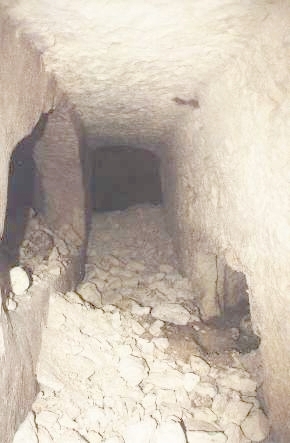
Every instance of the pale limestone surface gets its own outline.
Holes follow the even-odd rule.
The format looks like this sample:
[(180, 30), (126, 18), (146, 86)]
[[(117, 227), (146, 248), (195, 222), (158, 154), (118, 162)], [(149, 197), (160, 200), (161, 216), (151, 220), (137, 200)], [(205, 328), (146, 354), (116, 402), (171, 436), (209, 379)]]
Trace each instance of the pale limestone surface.
[[(1, 0), (17, 28), (15, 33), (1, 12), (2, 67), (0, 81), (4, 93), (1, 97), (0, 156), (2, 168), (0, 192), (0, 227), (4, 225), (9, 156), (16, 143), (31, 131), (42, 113), (54, 109), (59, 91), (65, 90), (85, 123), (91, 145), (133, 144), (162, 152), (164, 194), (168, 217), (184, 271), (191, 279), (197, 292), (203, 297), (203, 309), (211, 314), (216, 312), (216, 255), (221, 255), (231, 267), (245, 273), (248, 280), (253, 324), (262, 339), (261, 350), (265, 364), (269, 409), (277, 430), (289, 439), (289, 348), (289, 264), (290, 258), (289, 199), (289, 96), (289, 29), (290, 17), (288, 0), (241, 2), (236, 0), (183, 2), (177, 1), (93, 1)], [(34, 43), (36, 50), (23, 39), (23, 33)], [(55, 74), (59, 86), (54, 85), (48, 72)], [(133, 290), (139, 282), (137, 277), (129, 281)], [(111, 284), (114, 288), (121, 283), (117, 277)], [(191, 100), (198, 100), (199, 107), (193, 106)], [(114, 294), (107, 294), (110, 303)]]
[[(229, 4), (228, 10), (216, 2), (206, 3), (201, 0), (197, 2), (159, 1), (147, 2), (143, 0), (124, 2), (117, 0), (113, 2), (86, 0), (81, 2), (64, 0), (52, 3), (45, 0), (26, 0), (7, 2), (2, 0), (1, 4), (8, 4), (9, 13), (23, 30), (34, 42), (42, 54), (46, 67), (55, 73), (62, 89), (66, 91), (82, 116), (93, 144), (98, 134), (97, 144), (128, 144), (158, 149), (170, 133), (175, 130), (175, 119), (182, 115), (184, 106), (176, 104), (172, 99), (179, 97), (186, 100), (197, 99), (202, 82), (222, 71), (224, 66), (237, 52), (242, 50), (250, 36), (255, 35), (255, 19), (258, 15), (267, 13), (267, 6), (260, 8), (256, 5)], [(225, 29), (235, 31), (225, 33)]]
[(27, 273), (24, 269), (19, 266), (10, 269), (10, 275), (11, 287), (14, 294), (20, 296), (18, 295), (23, 295), (28, 289), (30, 285), (30, 281), (29, 277)]
[[(42, 347), (37, 372), (40, 392), (33, 406), (33, 412), (18, 430), (14, 443), (28, 443), (27, 431), (32, 442), (37, 435), (38, 443), (64, 442), (71, 443), (87, 442), (94, 443), (181, 443), (189, 442), (214, 443), (249, 443), (260, 436), (269, 433), (265, 423), (260, 422), (261, 410), (256, 395), (256, 382), (243, 366), (242, 360), (236, 353), (234, 367), (216, 366), (205, 360), (197, 346), (196, 355), (191, 352), (186, 357), (166, 333), (167, 322), (156, 319), (150, 315), (150, 311), (135, 311), (130, 308), (133, 299), (133, 306), (146, 307), (146, 298), (135, 289), (126, 285), (128, 277), (124, 270), (130, 268), (138, 277), (139, 284), (145, 289), (156, 273), (152, 270), (167, 262), (176, 276), (176, 282), (180, 280), (174, 266), (175, 258), (166, 238), (160, 208), (147, 206), (132, 208), (127, 211), (95, 216), (89, 245), (87, 276), (79, 288), (80, 297), (75, 291), (51, 296), (47, 324), (43, 337)], [(149, 213), (154, 235), (144, 243), (144, 248), (136, 250), (135, 246), (137, 239), (141, 241), (146, 232), (135, 224), (136, 214), (142, 210), (145, 219)], [(109, 304), (102, 301), (107, 291), (111, 291), (109, 283), (117, 275), (121, 276), (121, 289), (129, 289)], [(99, 280), (105, 284), (97, 290)], [(99, 256), (94, 255), (96, 250), (101, 251)], [(93, 303), (95, 291), (97, 303)]]

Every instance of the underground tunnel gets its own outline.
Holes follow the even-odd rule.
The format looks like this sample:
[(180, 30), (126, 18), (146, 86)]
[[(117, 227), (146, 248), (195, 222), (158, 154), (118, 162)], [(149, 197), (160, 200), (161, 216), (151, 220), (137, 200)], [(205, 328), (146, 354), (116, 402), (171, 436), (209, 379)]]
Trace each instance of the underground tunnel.
[[(34, 433), (40, 441), (53, 431), (55, 440), (78, 438), (78, 432), (65, 427), (58, 433), (48, 428), (48, 422), (41, 422), (44, 398), (49, 408), (51, 392), (41, 389), (42, 377), (48, 377), (49, 369), (45, 366), (59, 366), (60, 373), (49, 375), (60, 380), (71, 379), (94, 402), (92, 387), (82, 386), (82, 381), (88, 369), (82, 359), (88, 357), (85, 353), (77, 363), (61, 359), (57, 352), (67, 352), (61, 340), (61, 350), (55, 346), (55, 322), (58, 316), (76, 315), (74, 306), (80, 305), (81, 309), (77, 314), (85, 323), (73, 321), (78, 328), (68, 330), (74, 338), (65, 335), (69, 326), (65, 320), (63, 340), (73, 340), (75, 347), (90, 346), (89, 352), (98, 352), (91, 336), (84, 333), (83, 326), (89, 324), (90, 318), (85, 311), (104, 313), (105, 318), (91, 317), (91, 328), (97, 328), (95, 332), (99, 338), (104, 334), (101, 326), (103, 321), (112, 321), (112, 332), (115, 328), (113, 319), (117, 316), (123, 329), (118, 342), (112, 342), (113, 356), (120, 353), (119, 368), (121, 379), (117, 379), (117, 386), (125, 378), (130, 388), (121, 395), (129, 395), (133, 387), (147, 374), (147, 368), (142, 366), (150, 357), (146, 348), (150, 343), (146, 335), (152, 336), (157, 351), (164, 357), (152, 354), (158, 372), (158, 363), (170, 379), (171, 364), (161, 366), (168, 346), (169, 355), (189, 361), (198, 372), (203, 365), (228, 364), (232, 351), (238, 355), (247, 354), (258, 347), (259, 343), (251, 328), (245, 276), (220, 264), (219, 287), (219, 300), (223, 302), (220, 315), (203, 321), (200, 315), (199, 301), (186, 278), (179, 273), (176, 252), (166, 226), (162, 195), (159, 157), (149, 151), (136, 148), (110, 146), (94, 150), (89, 155), (90, 167), (86, 161), (82, 164), (84, 176), (90, 175), (87, 200), (93, 211), (86, 257), (85, 276), (74, 292), (56, 293), (54, 303), (66, 303), (63, 312), (48, 313), (47, 328), (53, 315), (52, 327), (41, 346), (53, 346), (56, 355), (39, 356), (37, 372), (40, 392), (34, 402), (33, 413), (40, 414), (33, 426), (31, 413), (18, 431), (13, 441), (32, 441)], [(3, 244), (14, 259), (14, 265), (23, 266), (33, 280), (42, 279), (44, 272), (60, 275), (63, 271), (60, 250), (66, 249), (73, 239), (60, 240), (49, 228), (50, 202), (55, 199), (56, 172), (50, 175), (49, 162), (44, 164), (47, 152), (42, 145), (50, 131), (49, 116), (43, 116), (30, 135), (17, 145), (10, 160), (8, 190), (8, 202)], [(22, 300), (18, 296), (9, 298), (9, 313), (17, 338), (17, 329), (21, 327), (21, 321), (13, 316), (14, 308), (16, 315)], [(161, 396), (165, 413), (175, 412), (177, 405), (168, 398)], [(127, 345), (133, 354), (134, 358), (121, 349), (134, 337), (138, 345)], [(168, 386), (157, 381), (155, 388), (157, 397)], [(99, 357), (106, 362), (105, 371), (113, 371), (112, 362), (107, 362), (101, 352)], [(107, 379), (98, 377), (103, 391), (107, 391)], [(96, 431), (87, 431), (88, 441), (96, 440)], [(149, 420), (147, 432), (154, 432), (154, 423)], [(118, 420), (126, 419), (126, 414), (119, 412)], [(65, 398), (58, 398), (58, 409)], [(184, 370), (173, 369), (182, 376)], [(178, 439), (178, 426), (173, 432)], [(124, 333), (128, 327), (130, 332), (127, 337)], [(125, 440), (132, 438), (124, 432)], [(54, 401), (59, 394), (53, 392)], [(179, 386), (172, 386), (173, 393)], [(57, 327), (62, 329), (64, 324), (60, 323)], [(215, 386), (209, 386), (209, 393)], [(26, 310), (30, 303), (26, 301)], [(68, 395), (76, 395), (68, 391)]]
[[(11, 266), (21, 265), (25, 267), (29, 274), (33, 274), (35, 265), (47, 261), (53, 248), (53, 233), (48, 229), (38, 230), (38, 217), (45, 223), (45, 217), (41, 217), (46, 200), (52, 198), (43, 194), (40, 175), (34, 160), (34, 150), (45, 126), (46, 117), (44, 116), (30, 135), (17, 145), (10, 160), (6, 217), (2, 244)], [(135, 217), (145, 209), (146, 204), (159, 205), (162, 212), (162, 196), (159, 158), (149, 150), (125, 147), (107, 147), (97, 149), (90, 154), (90, 159), (92, 163), (90, 184), (88, 200), (93, 210), (99, 213), (111, 211), (123, 211), (132, 206), (137, 206)], [(245, 275), (235, 272), (226, 266), (218, 276), (220, 315), (213, 316), (206, 322), (208, 326), (220, 328), (223, 334), (226, 329), (235, 328), (244, 328), (244, 333), (234, 342), (229, 342), (225, 346), (233, 347), (242, 352), (247, 352), (257, 347), (258, 339), (253, 333), (249, 324), (250, 332), (246, 330), (246, 323), (250, 314)], [(205, 336), (197, 334), (196, 338), (201, 346), (205, 343), (205, 348), (217, 351), (217, 343), (210, 344)], [(209, 337), (217, 333), (217, 328), (210, 331)], [(85, 170), (84, 174), (89, 174), (89, 170)]]
[(289, 301), (288, 292), (289, 236), (289, 200), (288, 196), (289, 130), (289, 9), (286, 1), (241, 3), (236, 1), (204, 2), (122, 2), (61, 1), (56, 5), (28, 0), (14, 2), (0, 1), (1, 67), (0, 134), (1, 184), (0, 188), (1, 254), (1, 289), (0, 356), (2, 370), (0, 380), (0, 440), (6, 443), (51, 442), (135, 443), (137, 439), (145, 443), (248, 442), (287, 443), (289, 439)]

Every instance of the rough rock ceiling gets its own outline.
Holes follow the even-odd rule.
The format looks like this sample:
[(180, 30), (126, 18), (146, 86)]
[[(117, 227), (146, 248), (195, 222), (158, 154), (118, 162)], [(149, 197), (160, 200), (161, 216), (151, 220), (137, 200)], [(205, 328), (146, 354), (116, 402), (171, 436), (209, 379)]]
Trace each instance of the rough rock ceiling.
[(190, 112), (190, 106), (179, 106), (173, 99), (177, 97), (186, 100), (197, 98), (202, 101), (202, 89), (212, 75), (221, 75), (223, 66), (243, 49), (256, 33), (257, 14), (262, 20), (271, 2), (227, 0), (169, 0), (22, 0), (14, 1), (0, 0), (0, 5), (4, 6), (23, 31), (31, 38), (42, 53), (47, 68), (55, 73), (61, 86), (68, 94), (80, 113), (92, 143), (103, 144), (128, 144), (145, 147), (162, 144), (176, 128), (184, 112)]

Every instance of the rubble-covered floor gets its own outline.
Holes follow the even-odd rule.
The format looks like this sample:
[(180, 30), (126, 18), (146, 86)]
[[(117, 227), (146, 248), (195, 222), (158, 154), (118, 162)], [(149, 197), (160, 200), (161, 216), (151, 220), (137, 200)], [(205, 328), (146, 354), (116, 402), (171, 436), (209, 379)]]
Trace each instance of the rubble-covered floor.
[[(268, 423), (257, 398), (257, 391), (263, 381), (258, 350), (242, 355), (233, 350), (224, 351), (235, 338), (229, 331), (209, 331), (203, 328), (189, 283), (178, 271), (171, 241), (165, 230), (162, 207), (140, 205), (127, 210), (94, 215), (89, 245), (85, 280), (76, 291), (63, 295), (57, 293), (51, 297), (47, 325), (44, 330), (42, 347), (37, 373), (40, 389), (31, 412), (16, 434), (14, 443), (81, 443), (240, 443), (264, 441), (269, 431)], [(199, 346), (201, 336), (212, 342), (211, 353), (207, 354), (203, 346)]]

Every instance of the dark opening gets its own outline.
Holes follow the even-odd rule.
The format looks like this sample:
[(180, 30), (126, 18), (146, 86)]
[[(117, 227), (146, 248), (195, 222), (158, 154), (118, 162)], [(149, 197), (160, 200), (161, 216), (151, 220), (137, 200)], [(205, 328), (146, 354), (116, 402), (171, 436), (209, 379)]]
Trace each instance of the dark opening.
[(33, 202), (33, 192), (35, 168), (32, 154), (35, 141), (33, 139), (32, 134), (19, 143), (15, 149), (10, 160), (7, 207), (3, 240), (2, 246), (6, 249), (12, 262), (18, 262), (19, 248), (24, 235), (28, 214)]
[(95, 151), (92, 185), (93, 205), (94, 209), (98, 211), (104, 211), (123, 210), (134, 205), (144, 203), (158, 204), (162, 203), (162, 196), (160, 174), (159, 170), (160, 164), (159, 158), (153, 152), (143, 149), (137, 149), (125, 146), (100, 148)]
[(1, 248), (5, 253), (9, 260), (11, 265), (18, 264), (20, 247), (23, 241), (29, 214), (29, 210), (33, 207), (34, 197), (35, 177), (36, 171), (33, 155), (34, 148), (37, 141), (41, 137), (46, 120), (46, 116), (43, 116), (30, 135), (24, 138), (16, 147), (13, 152), (10, 160), (6, 216), (2, 243)]
[(246, 353), (258, 348), (260, 343), (260, 338), (253, 332), (252, 325), (248, 292), (248, 287), (246, 277), (242, 272), (238, 272), (226, 265), (225, 266), (222, 281), (222, 285), (223, 291), (221, 297), (221, 305), (222, 315), (211, 320), (209, 324), (219, 329), (224, 330), (233, 331), (232, 337), (233, 339), (233, 348), (243, 353)]

